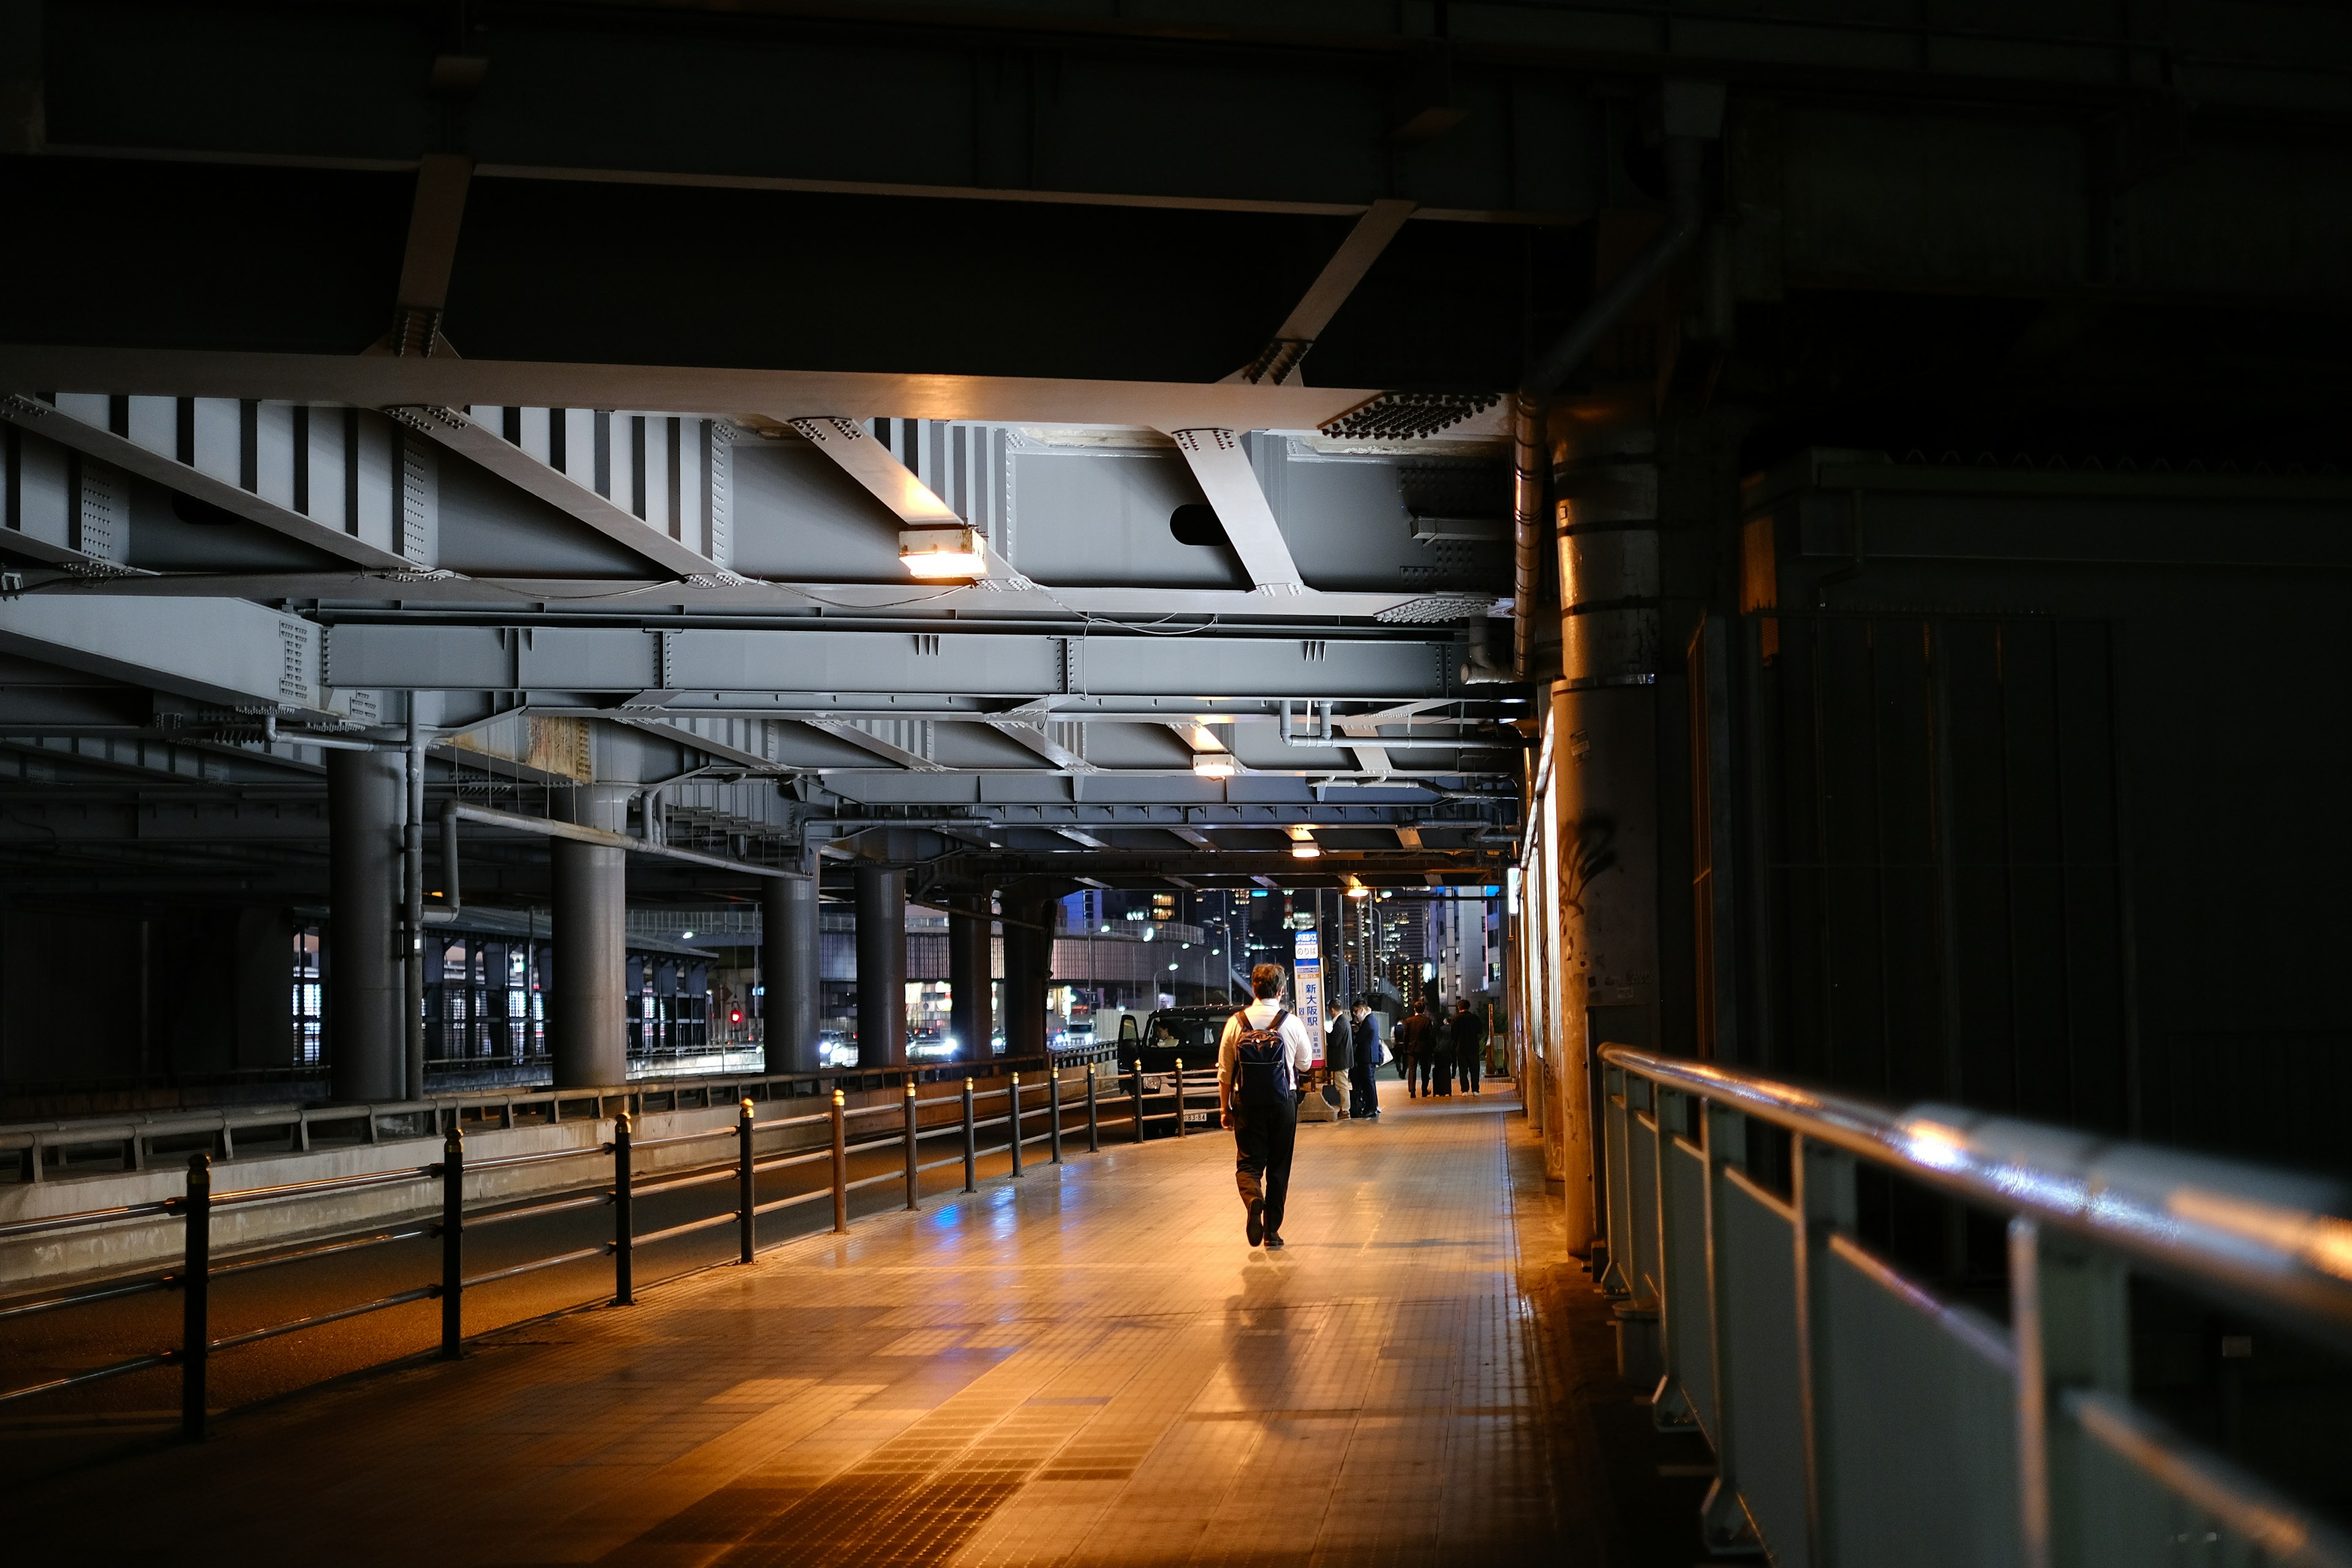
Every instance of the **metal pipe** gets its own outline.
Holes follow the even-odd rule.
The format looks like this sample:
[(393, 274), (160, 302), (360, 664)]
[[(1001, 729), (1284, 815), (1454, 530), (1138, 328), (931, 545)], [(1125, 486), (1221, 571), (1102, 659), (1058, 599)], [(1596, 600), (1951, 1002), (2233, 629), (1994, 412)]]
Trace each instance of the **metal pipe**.
[(1384, 737), (1377, 734), (1353, 735), (1336, 731), (1329, 705), (1318, 706), (1310, 700), (1307, 705), (1309, 715), (1319, 713), (1317, 730), (1303, 735), (1294, 728), (1289, 702), (1284, 700), (1278, 729), (1280, 742), (1288, 748), (1320, 750), (1360, 746), (1395, 749), (1492, 750), (1519, 747), (1524, 742), (1514, 733), (1507, 737)]
[(461, 915), (463, 909), (460, 885), (457, 826), (459, 809), (455, 802), (445, 802), (440, 812), (440, 833), (442, 872), (441, 903), (424, 911), (424, 923), (427, 926), (454, 924)]
[(640, 837), (577, 824), (467, 805), (455, 806), (457, 819), (568, 840), (689, 862), (763, 878), (810, 878), (811, 872), (745, 862), (653, 843)]
[(2025, 1216), (2121, 1253), (2191, 1284), (2226, 1288), (2255, 1310), (2289, 1310), (2331, 1331), (2337, 1343), (2352, 1343), (2352, 1193), (2341, 1184), (2121, 1141), (2099, 1142), (2076, 1131), (1929, 1102), (1904, 1108), (1795, 1085), (1695, 1059), (1674, 1058), (1613, 1044), (1600, 1048), (1606, 1065), (1789, 1129), (1814, 1141), (1899, 1170), (1911, 1178), (1994, 1211)]
[(423, 834), (425, 741), (417, 723), (413, 697), (407, 731), (406, 765), (406, 807), (403, 829), (404, 924), (402, 935), (404, 953), (405, 1001), (404, 1026), (405, 1047), (404, 1093), (411, 1099), (423, 1098), (425, 1049), (424, 1007)]

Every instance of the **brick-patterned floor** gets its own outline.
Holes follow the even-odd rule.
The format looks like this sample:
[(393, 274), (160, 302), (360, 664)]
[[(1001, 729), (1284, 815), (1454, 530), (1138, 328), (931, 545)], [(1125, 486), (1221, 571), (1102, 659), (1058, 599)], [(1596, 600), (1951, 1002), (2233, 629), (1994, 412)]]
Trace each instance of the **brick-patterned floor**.
[(1518, 1233), (1544, 1201), (1510, 1177), (1530, 1138), (1507, 1087), (1481, 1098), (1397, 1102), (1382, 1121), (1304, 1127), (1283, 1253), (1246, 1246), (1225, 1135), (1113, 1149), (821, 1237), (649, 1292), (635, 1308), (583, 1312), (488, 1337), (460, 1365), (415, 1367), (232, 1419), (203, 1450), (168, 1449), (45, 1482), (35, 1508), (12, 1507), (12, 1531), (68, 1531), (83, 1562), (101, 1521), (108, 1559), (317, 1563), (725, 1565), (1373, 1563), (1460, 1563), (1497, 1552), (1572, 1549), (1586, 1510), (1554, 1499), (1563, 1434), (1522, 1277)]

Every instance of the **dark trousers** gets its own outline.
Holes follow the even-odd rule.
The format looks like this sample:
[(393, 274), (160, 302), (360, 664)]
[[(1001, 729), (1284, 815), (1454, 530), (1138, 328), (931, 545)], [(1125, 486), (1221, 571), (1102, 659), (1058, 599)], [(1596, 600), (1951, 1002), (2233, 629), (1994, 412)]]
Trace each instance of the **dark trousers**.
[(1352, 1102), (1350, 1110), (1351, 1116), (1377, 1115), (1379, 1110), (1377, 1068), (1364, 1067), (1351, 1074)]
[(1287, 1099), (1270, 1104), (1234, 1104), (1237, 1188), (1244, 1204), (1263, 1199), (1265, 1206), (1265, 1228), (1269, 1235), (1280, 1232), (1296, 1142), (1297, 1100)]
[(1460, 1068), (1463, 1084), (1466, 1090), (1475, 1093), (1480, 1090), (1484, 1052), (1482, 1047), (1476, 1050), (1465, 1051), (1461, 1057)]
[(1452, 1097), (1454, 1071), (1454, 1055), (1450, 1048), (1441, 1048), (1435, 1055), (1435, 1093), (1442, 1097)]

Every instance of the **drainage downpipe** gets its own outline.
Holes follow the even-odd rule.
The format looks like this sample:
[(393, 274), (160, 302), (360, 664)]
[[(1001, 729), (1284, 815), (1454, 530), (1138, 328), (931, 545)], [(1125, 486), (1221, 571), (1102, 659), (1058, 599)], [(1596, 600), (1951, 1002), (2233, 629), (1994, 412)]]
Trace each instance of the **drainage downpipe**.
[(1632, 305), (1645, 296), (1699, 234), (1703, 220), (1701, 173), (1705, 139), (1675, 134), (1665, 139), (1664, 156), (1670, 184), (1668, 224), (1533, 365), (1513, 404), (1515, 595), (1514, 605), (1514, 670), (1522, 680), (1529, 677), (1533, 608), (1542, 535), (1543, 463), (1542, 407)]
[(459, 874), (457, 822), (459, 808), (455, 801), (445, 801), (439, 815), (442, 885), (439, 903), (423, 910), (422, 920), (426, 927), (452, 925), (459, 920), (463, 910)]
[(403, 837), (404, 868), (403, 932), (405, 986), (404, 1028), (405, 1094), (412, 1102), (424, 1098), (425, 1049), (425, 1028), (423, 854), (425, 739), (416, 721), (413, 697), (406, 738), (407, 807)]

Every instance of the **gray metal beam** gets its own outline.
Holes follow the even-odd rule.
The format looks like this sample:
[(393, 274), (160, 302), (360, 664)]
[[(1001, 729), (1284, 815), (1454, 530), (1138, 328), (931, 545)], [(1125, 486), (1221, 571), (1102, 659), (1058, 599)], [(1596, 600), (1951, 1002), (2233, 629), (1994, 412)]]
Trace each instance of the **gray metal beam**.
[(0, 646), (50, 663), (173, 691), (211, 703), (245, 710), (323, 710), (320, 627), (307, 620), (235, 600), (185, 599), (125, 601), (105, 593), (25, 595), (0, 601)]
[(475, 405), (667, 409), (710, 413), (753, 412), (782, 423), (821, 408), (844, 418), (901, 417), (1150, 427), (1315, 430), (1379, 395), (1378, 389), (929, 374), (910, 373), (800, 371), (181, 350), (56, 347), (0, 345), (0, 387), (99, 387), (113, 393), (335, 403), (370, 408), (418, 405), (460, 408)]
[(405, 425), (573, 518), (594, 531), (672, 573), (683, 576), (718, 574), (721, 569), (714, 561), (656, 529), (641, 518), (518, 447), (460, 407), (443, 405), (391, 406), (384, 411)]
[(1390, 198), (1373, 201), (1255, 361), (1226, 377), (1225, 381), (1281, 384), (1296, 379), (1301, 362), (1341, 306), (1416, 209), (1414, 201)]
[[(62, 445), (236, 514), (289, 539), (366, 568), (398, 574), (415, 574), (419, 563), (367, 543), (352, 534), (317, 521), (92, 424), (34, 397), (0, 395), (0, 418), (39, 433)], [(344, 577), (342, 592), (350, 592), (351, 579)], [(62, 384), (79, 387), (84, 382), (69, 381)]]
[(1176, 643), (1162, 637), (944, 632), (922, 636), (815, 629), (689, 629), (657, 634), (632, 628), (459, 626), (347, 623), (332, 626), (326, 642), (330, 679), (335, 687), (519, 691), (555, 690), (741, 694), (744, 707), (779, 712), (784, 694), (933, 694), (1022, 699), (1065, 695), (1056, 710), (1077, 718), (1105, 694), (1189, 704), (1228, 698), (1409, 700), (1460, 696), (1451, 639), (1337, 639), (1193, 636)]

